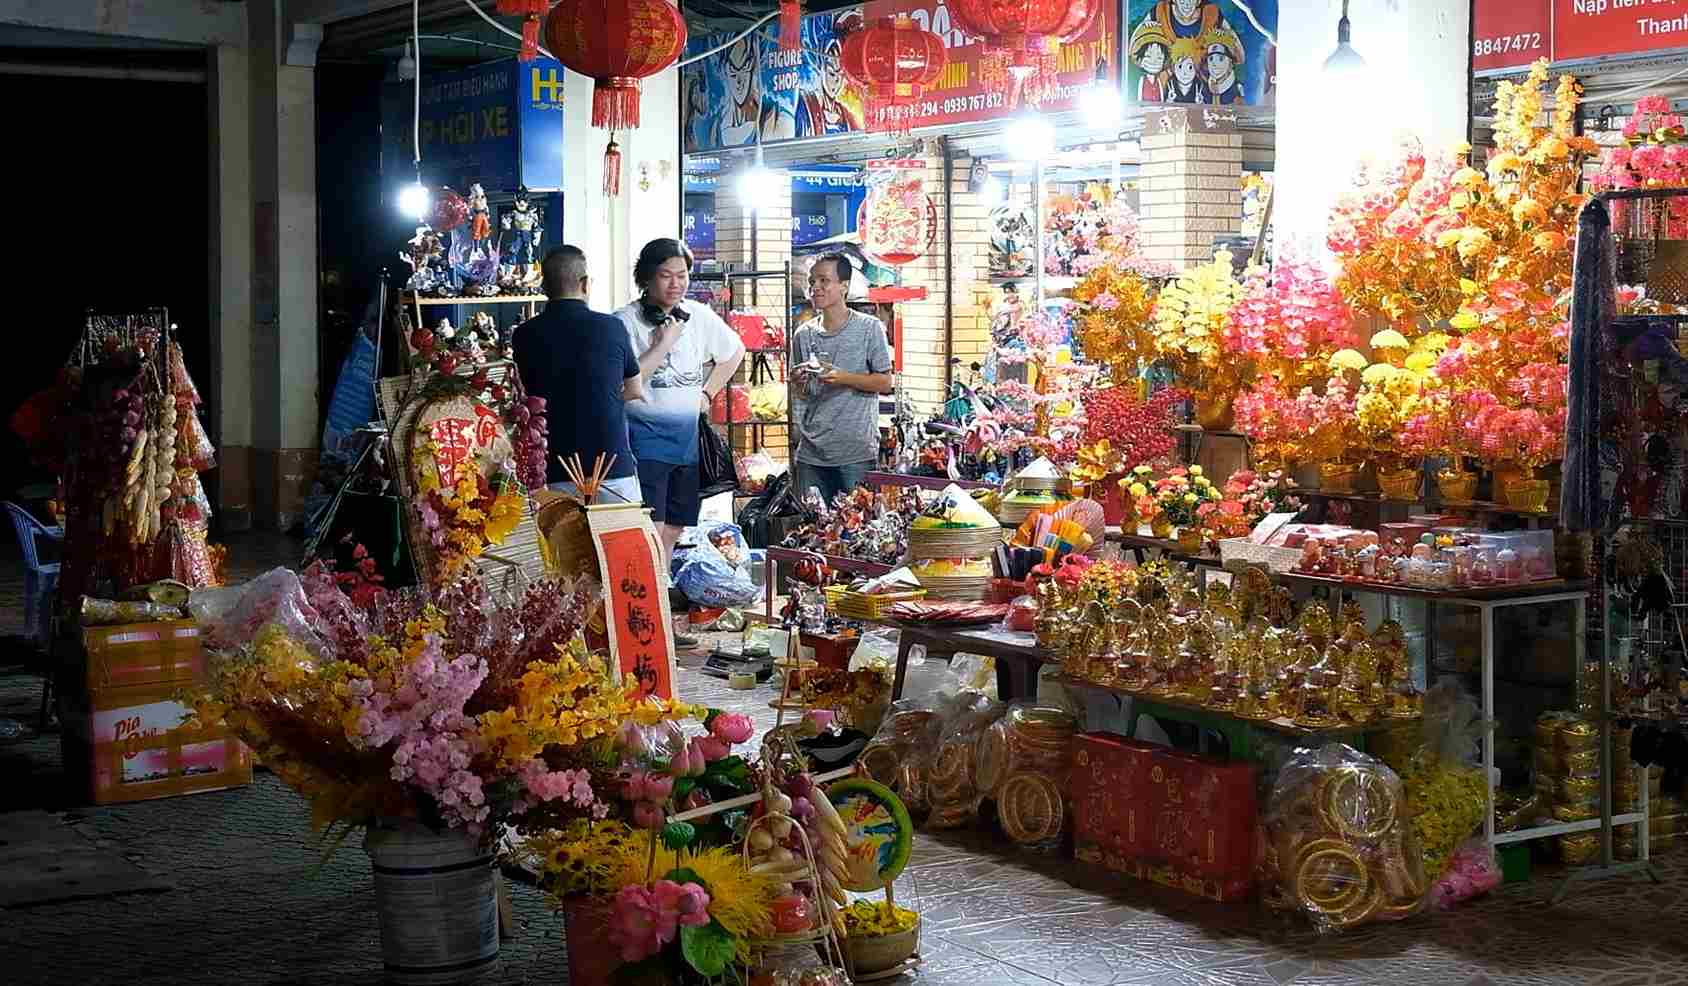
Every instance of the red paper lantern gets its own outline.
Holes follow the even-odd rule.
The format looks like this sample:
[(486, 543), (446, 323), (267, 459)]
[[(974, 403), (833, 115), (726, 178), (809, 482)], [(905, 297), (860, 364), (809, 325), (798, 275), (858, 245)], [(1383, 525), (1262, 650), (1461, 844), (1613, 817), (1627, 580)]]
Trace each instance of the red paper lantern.
[(685, 22), (670, 0), (611, 0), (595, 3), (584, 0), (561, 0), (551, 11), (545, 22), (545, 40), (551, 53), (569, 69), (595, 79), (591, 126), (613, 130), (638, 128), (641, 80), (668, 68), (679, 58), (688, 37)]
[(870, 127), (906, 132), (912, 123), (914, 111), (926, 88), (939, 80), (947, 63), (947, 53), (940, 36), (919, 27), (906, 15), (879, 18), (872, 26), (850, 33), (843, 42), (840, 58), (843, 74), (864, 89), (868, 102)]
[(1006, 93), (1011, 100), (1020, 95), (1036, 103), (1053, 87), (1055, 71), (1055, 46), (1075, 40), (1091, 27), (1100, 13), (1102, 0), (949, 0), (948, 7), (954, 26), (983, 40), (984, 57), (980, 74), (993, 91)]

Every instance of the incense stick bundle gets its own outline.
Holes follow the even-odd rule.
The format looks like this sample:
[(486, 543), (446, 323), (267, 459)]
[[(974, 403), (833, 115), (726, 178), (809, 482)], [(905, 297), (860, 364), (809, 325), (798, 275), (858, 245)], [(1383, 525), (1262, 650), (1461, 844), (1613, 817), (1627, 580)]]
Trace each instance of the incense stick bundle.
[(590, 475), (585, 472), (578, 452), (565, 459), (559, 455), (559, 460), (563, 466), (565, 473), (578, 490), (584, 503), (591, 504), (595, 501), (598, 492), (617, 459), (616, 454), (611, 454), (606, 462), (604, 453), (598, 453)]

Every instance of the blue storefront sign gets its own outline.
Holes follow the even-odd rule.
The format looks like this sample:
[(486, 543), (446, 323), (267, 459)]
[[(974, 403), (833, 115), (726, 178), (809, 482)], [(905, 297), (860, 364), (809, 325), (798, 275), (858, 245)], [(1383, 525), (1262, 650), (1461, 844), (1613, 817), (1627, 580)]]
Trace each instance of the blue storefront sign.
[[(420, 97), (420, 140), (423, 183), (433, 186), (448, 185), (461, 192), (477, 182), (490, 193), (509, 192), (524, 184), (535, 192), (561, 189), (563, 161), (563, 66), (554, 60), (540, 58), (527, 64), (511, 59), (448, 73), (430, 74), (423, 79)], [(412, 176), (413, 83), (392, 83), (383, 87), (383, 170), (402, 182)]]
[(794, 246), (803, 246), (826, 239), (833, 235), (828, 216), (824, 214), (805, 213), (793, 215), (793, 234), (792, 241)]
[(709, 259), (714, 257), (716, 240), (716, 215), (713, 208), (695, 208), (687, 207), (683, 217), (683, 231), (684, 241), (698, 259)]

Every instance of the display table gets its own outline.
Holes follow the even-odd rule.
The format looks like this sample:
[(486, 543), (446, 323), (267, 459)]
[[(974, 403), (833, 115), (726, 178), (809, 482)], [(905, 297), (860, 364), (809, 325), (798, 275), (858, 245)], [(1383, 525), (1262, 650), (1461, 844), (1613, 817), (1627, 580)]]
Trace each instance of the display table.
[(886, 574), (893, 570), (894, 566), (841, 556), (826, 555), (811, 551), (779, 547), (766, 548), (768, 570), (764, 575), (765, 607), (763, 618), (770, 622), (775, 621), (774, 600), (777, 593), (777, 562), (795, 563), (805, 560), (819, 559), (834, 570), (865, 576), (871, 578)]
[(1003, 701), (1036, 698), (1039, 669), (1046, 663), (1058, 663), (1057, 659), (1037, 646), (1034, 634), (995, 627), (973, 628), (951, 628), (928, 626), (897, 620), (873, 621), (900, 631), (898, 652), (892, 694), (893, 702), (902, 696), (911, 649), (918, 644), (925, 647), (929, 654), (974, 653), (992, 657), (996, 662), (999, 696)]
[(1214, 554), (1202, 553), (1193, 555), (1182, 552), (1176, 540), (1142, 535), (1133, 532), (1127, 533), (1120, 527), (1111, 525), (1105, 528), (1105, 540), (1131, 550), (1139, 564), (1145, 562), (1144, 551), (1157, 551), (1170, 560), (1205, 566), (1216, 567), (1222, 564), (1219, 557)]

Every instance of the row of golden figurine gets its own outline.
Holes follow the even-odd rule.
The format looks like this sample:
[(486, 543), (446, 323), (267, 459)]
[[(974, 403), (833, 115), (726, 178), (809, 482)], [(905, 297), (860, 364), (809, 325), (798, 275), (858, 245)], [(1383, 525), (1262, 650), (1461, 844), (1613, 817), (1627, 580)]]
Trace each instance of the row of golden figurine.
[(1413, 718), (1422, 715), (1422, 693), (1414, 686), (1404, 632), (1400, 624), (1390, 619), (1368, 634), (1363, 610), (1351, 599), (1336, 618), (1324, 603), (1311, 603), (1292, 621), (1287, 590), (1243, 582), (1235, 593), (1222, 583), (1209, 586), (1205, 600), (1190, 586), (1169, 586), (1149, 577), (1112, 592), (1046, 583), (1040, 587), (1041, 606), (1035, 627), (1039, 645), (1058, 654), (1068, 677), (1157, 698), (1190, 702), (1252, 720), (1288, 720), (1312, 730), (1366, 724), (1381, 718)]

